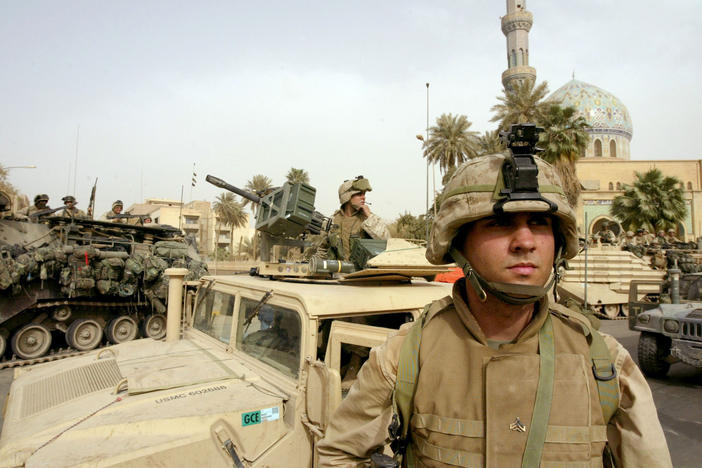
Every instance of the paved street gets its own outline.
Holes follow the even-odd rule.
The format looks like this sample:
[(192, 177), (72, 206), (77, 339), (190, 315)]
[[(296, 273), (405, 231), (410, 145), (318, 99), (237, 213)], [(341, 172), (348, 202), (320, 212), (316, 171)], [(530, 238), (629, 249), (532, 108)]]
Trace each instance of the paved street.
[[(702, 369), (697, 369), (681, 364), (675, 364), (671, 368), (668, 378), (664, 380), (648, 379), (650, 384), (671, 452), (673, 463), (676, 468), (696, 468), (702, 465)], [(603, 321), (601, 329), (619, 339), (636, 360), (636, 350), (639, 334), (629, 331), (625, 319), (616, 321)], [(0, 370), (0, 407), (4, 408), (4, 404), (13, 374), (13, 369)], [(0, 424), (2, 424), (2, 416), (0, 416)]]
[[(702, 465), (702, 370), (679, 363), (672, 366), (666, 379), (647, 379), (652, 390), (662, 425), (670, 448), (673, 464), (677, 468), (696, 468)], [(614, 336), (626, 347), (636, 362), (637, 356), (638, 333), (629, 331), (626, 319), (616, 321), (602, 321), (601, 330)]]

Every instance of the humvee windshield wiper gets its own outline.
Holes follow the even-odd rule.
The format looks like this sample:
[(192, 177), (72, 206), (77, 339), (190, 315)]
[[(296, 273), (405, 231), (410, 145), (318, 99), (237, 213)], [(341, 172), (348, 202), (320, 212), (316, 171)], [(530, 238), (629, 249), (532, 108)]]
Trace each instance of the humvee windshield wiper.
[(259, 301), (252, 309), (250, 315), (246, 319), (244, 323), (244, 333), (247, 331), (253, 319), (258, 313), (264, 304), (271, 298), (273, 294), (273, 290), (268, 290), (264, 295)]

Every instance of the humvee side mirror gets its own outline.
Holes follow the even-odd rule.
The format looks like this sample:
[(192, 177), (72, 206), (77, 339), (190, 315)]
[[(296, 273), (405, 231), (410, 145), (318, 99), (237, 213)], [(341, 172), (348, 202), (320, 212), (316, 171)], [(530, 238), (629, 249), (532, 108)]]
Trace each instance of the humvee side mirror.
[(338, 371), (329, 368), (321, 361), (314, 361), (310, 358), (307, 358), (308, 375), (307, 377), (306, 406), (307, 416), (310, 421), (324, 431), (333, 413), (341, 402), (341, 379)]

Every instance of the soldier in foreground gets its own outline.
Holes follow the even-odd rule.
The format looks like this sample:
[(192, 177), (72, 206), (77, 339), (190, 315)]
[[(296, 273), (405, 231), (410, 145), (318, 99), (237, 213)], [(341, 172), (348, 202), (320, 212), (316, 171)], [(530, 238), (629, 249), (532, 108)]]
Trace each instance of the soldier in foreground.
[(34, 205), (27, 207), (22, 214), (28, 216), (38, 212), (50, 209), (48, 205), (49, 197), (47, 194), (37, 194), (34, 198)]
[(74, 196), (68, 195), (62, 198), (62, 200), (64, 203), (64, 209), (61, 213), (61, 216), (65, 217), (74, 218), (87, 218), (84, 212), (76, 207), (76, 201)]
[(373, 349), (348, 394), (336, 412), (318, 446), (320, 466), (362, 466), (390, 440), (400, 466), (532, 467), (547, 466), (672, 467), (666, 443), (647, 382), (625, 348), (612, 337), (598, 333), (583, 316), (548, 300), (547, 293), (554, 285), (558, 263), (575, 256), (579, 249), (575, 218), (552, 166), (532, 156), (507, 158), (503, 155), (491, 155), (470, 160), (460, 168), (445, 189), (446, 196), (432, 230), (426, 258), (433, 264), (457, 263), (467, 276), (454, 284), (452, 295), (430, 304), (418, 320), (404, 326), (382, 346)]
[(105, 219), (114, 223), (126, 223), (128, 219), (119, 216), (123, 210), (123, 203), (120, 199), (113, 202), (110, 212), (109, 210), (105, 215)]
[(340, 208), (333, 214), (332, 221), (334, 227), (327, 237), (323, 241), (318, 252), (326, 252), (326, 257), (332, 259), (349, 260), (351, 245), (350, 239), (354, 237), (369, 239), (388, 239), (390, 235), (389, 230), (381, 218), (371, 212), (369, 205), (365, 203), (365, 194), (372, 190), (369, 180), (361, 175), (352, 180), (345, 180), (338, 189)]

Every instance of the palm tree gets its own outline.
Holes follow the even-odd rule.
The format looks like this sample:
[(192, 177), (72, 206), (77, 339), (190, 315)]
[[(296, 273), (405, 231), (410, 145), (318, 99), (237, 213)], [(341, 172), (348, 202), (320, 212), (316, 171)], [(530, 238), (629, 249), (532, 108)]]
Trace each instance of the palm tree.
[[(271, 179), (264, 175), (260, 174), (254, 176), (246, 183), (245, 189), (249, 191), (254, 193), (259, 196), (263, 196), (273, 187)], [(246, 206), (251, 201), (247, 199), (244, 199), (243, 206)]]
[(399, 216), (391, 226), (393, 228), (395, 236), (398, 237), (408, 239), (425, 239), (425, 220), (423, 216), (416, 217), (409, 212), (405, 212)]
[(477, 137), (477, 147), (478, 145), (477, 155), (479, 156), (498, 153), (505, 151), (506, 147), (499, 134), (499, 129), (491, 131), (485, 131), (484, 134)]
[(575, 171), (575, 165), (578, 159), (583, 155), (589, 140), (589, 135), (587, 131), (590, 127), (584, 118), (577, 115), (577, 109), (571, 106), (563, 107), (555, 102), (548, 105), (547, 110), (538, 124), (544, 128), (544, 132), (540, 134), (539, 146), (543, 148), (543, 152), (539, 153), (540, 157), (554, 165), (561, 179), (566, 195), (571, 206), (576, 206), (581, 190), (581, 186)]
[(235, 196), (230, 192), (224, 192), (217, 197), (217, 199), (214, 204), (214, 210), (219, 222), (231, 228), (230, 235), (230, 245), (231, 253), (234, 254), (234, 248), (233, 237), (235, 229), (246, 226), (248, 222), (248, 217), (244, 210), (243, 204), (236, 200)]
[(677, 228), (678, 223), (685, 218), (687, 211), (683, 195), (682, 182), (676, 177), (666, 176), (658, 169), (653, 169), (643, 173), (635, 172), (636, 179), (632, 185), (624, 184), (624, 194), (616, 197), (611, 207), (611, 214), (620, 221), (625, 230), (644, 228), (653, 232), (670, 228)]
[(493, 122), (499, 122), (499, 129), (504, 131), (509, 130), (511, 124), (532, 123), (541, 121), (546, 111), (546, 104), (542, 101), (548, 92), (548, 87), (547, 82), (543, 82), (536, 87), (533, 80), (516, 81), (508, 88), (503, 89), (503, 96), (496, 97), (500, 103), (493, 106), (490, 110), (496, 113), (491, 120)]
[(450, 114), (443, 114), (437, 118), (436, 125), (429, 129), (429, 139), (425, 142), (424, 155), (430, 162), (438, 162), (441, 171), (445, 172), (452, 167), (457, 166), (468, 159), (476, 157), (476, 132), (469, 130), (472, 123), (468, 121), (465, 115), (455, 115)]
[(292, 184), (299, 183), (309, 184), (310, 182), (309, 174), (303, 169), (299, 169), (291, 167), (286, 176), (286, 181)]

